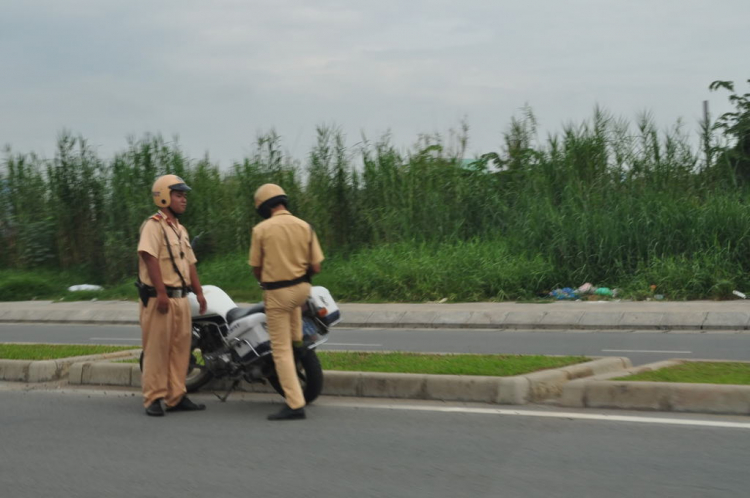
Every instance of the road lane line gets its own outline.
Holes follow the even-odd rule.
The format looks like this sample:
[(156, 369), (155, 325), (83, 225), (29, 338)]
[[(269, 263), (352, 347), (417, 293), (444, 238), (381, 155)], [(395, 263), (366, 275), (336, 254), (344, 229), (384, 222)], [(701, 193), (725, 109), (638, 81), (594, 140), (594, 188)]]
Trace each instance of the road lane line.
[(693, 354), (692, 351), (679, 351), (657, 350), (636, 350), (614, 349), (603, 349), (600, 351), (605, 352), (632, 353), (654, 353), (677, 354)]
[(142, 338), (107, 338), (93, 337), (88, 339), (91, 341), (102, 341), (100, 340), (109, 341), (135, 341), (140, 342)]
[(361, 347), (359, 346), (366, 347), (382, 347), (382, 344), (360, 343), (335, 343), (327, 342), (323, 345), (328, 346), (342, 346)]
[[(382, 347), (382, 344), (366, 343), (332, 343), (328, 342), (323, 345), (328, 346), (339, 346), (362, 347)], [(111, 338), (93, 337), (88, 339), (91, 341), (128, 341), (139, 342), (142, 340), (139, 338)]]
[[(368, 400), (358, 401), (343, 401), (336, 397), (323, 396), (315, 405), (318, 406), (363, 409), (397, 410), (404, 411), (456, 413), (525, 417), (533, 417), (554, 419), (559, 418), (571, 420), (584, 420), (610, 422), (640, 423), (645, 424), (716, 428), (733, 428), (750, 430), (750, 423), (744, 422), (730, 422), (683, 418), (613, 415), (602, 413), (590, 413), (509, 409), (435, 405), (431, 404), (417, 405), (405, 403), (381, 403)], [(56, 395), (73, 394), (105, 396), (111, 395), (111, 391), (98, 389), (93, 386), (68, 386), (61, 389), (33, 391), (34, 393)], [(236, 396), (246, 395), (248, 400), (255, 399), (261, 402), (265, 403), (275, 399), (275, 395), (259, 393), (240, 393)], [(0, 383), (0, 391), (12, 390), (16, 389), (13, 382)], [(208, 399), (213, 399), (213, 395), (206, 392), (201, 392), (196, 395)], [(739, 416), (735, 418), (745, 418)]]
[(411, 405), (374, 404), (366, 403), (334, 402), (326, 402), (326, 405), (333, 405), (342, 407), (361, 408), (371, 408), (408, 411), (421, 411), (451, 413), (484, 414), (488, 415), (517, 416), (548, 418), (561, 418), (577, 420), (587, 420), (617, 422), (623, 422), (685, 426), (694, 426), (720, 428), (736, 428), (750, 430), (750, 423), (670, 418), (612, 415), (602, 414), (592, 414), (569, 412), (548, 412), (525, 410), (459, 407), (446, 407)]

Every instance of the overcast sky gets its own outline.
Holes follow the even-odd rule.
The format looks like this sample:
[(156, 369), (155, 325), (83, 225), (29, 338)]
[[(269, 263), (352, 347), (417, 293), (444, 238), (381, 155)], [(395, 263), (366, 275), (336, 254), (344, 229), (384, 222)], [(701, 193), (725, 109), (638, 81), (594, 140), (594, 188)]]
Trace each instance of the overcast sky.
[(206, 0), (0, 0), (0, 144), (10, 144), (16, 152), (38, 152), (51, 158), (57, 134), (64, 128), (87, 137), (104, 158), (125, 147), (127, 135), (160, 132), (167, 137), (177, 134), (184, 149), (194, 158), (207, 152), (224, 167), (252, 152), (257, 133), (274, 127), (282, 136), (284, 147), (299, 160), (305, 158), (314, 139), (316, 124), (335, 123), (347, 134), (349, 145), (358, 142), (363, 131), (372, 139), (390, 130), (397, 145), (407, 147), (422, 133), (445, 132), (466, 118), (471, 128), (469, 154), (499, 150), (510, 120), (526, 102), (535, 110), (543, 135), (590, 116), (596, 103), (618, 115), (631, 118), (648, 109), (663, 129), (683, 117), (689, 130), (697, 129), (704, 99), (711, 102), (712, 114), (728, 110), (725, 93), (709, 93), (707, 87), (713, 79), (734, 79), (744, 93), (750, 73), (750, 0), (529, 0), (525, 1), (431, 0)]

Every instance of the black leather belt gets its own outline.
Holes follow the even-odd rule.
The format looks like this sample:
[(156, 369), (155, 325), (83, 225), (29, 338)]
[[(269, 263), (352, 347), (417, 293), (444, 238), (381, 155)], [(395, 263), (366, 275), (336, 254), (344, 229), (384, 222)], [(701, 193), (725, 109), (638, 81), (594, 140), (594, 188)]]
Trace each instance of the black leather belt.
[(261, 287), (265, 290), (275, 290), (279, 289), (293, 286), (305, 282), (310, 282), (310, 277), (306, 274), (301, 277), (291, 280), (271, 282), (265, 282), (261, 283)]
[(181, 287), (177, 288), (173, 288), (167, 287), (167, 293), (168, 297), (173, 298), (183, 298), (188, 296), (186, 295), (190, 292), (190, 288), (183, 288)]
[[(168, 297), (173, 298), (182, 298), (187, 296), (191, 289), (188, 287), (172, 287), (166, 286), (166, 292)], [(156, 297), (157, 293), (156, 289), (152, 287), (148, 287), (146, 291), (147, 297)]]

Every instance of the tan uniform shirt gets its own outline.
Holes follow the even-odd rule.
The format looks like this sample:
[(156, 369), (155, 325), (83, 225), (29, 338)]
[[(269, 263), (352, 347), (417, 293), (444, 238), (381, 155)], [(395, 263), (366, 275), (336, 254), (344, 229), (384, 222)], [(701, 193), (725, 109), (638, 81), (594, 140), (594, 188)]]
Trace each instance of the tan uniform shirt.
[(308, 223), (292, 215), (289, 211), (281, 210), (274, 213), (272, 217), (260, 223), (253, 228), (249, 259), (250, 266), (262, 267), (261, 282), (274, 282), (291, 280), (304, 276), (310, 264), (319, 264), (325, 260), (316, 235)]
[[(187, 285), (191, 285), (190, 276), (190, 265), (195, 264), (197, 260), (190, 245), (188, 232), (178, 221), (169, 222), (164, 214), (158, 213), (142, 223), (138, 252), (145, 252), (157, 258), (165, 286), (174, 287), (182, 287), (182, 281), (173, 267), (167, 246), (169, 242), (175, 262)], [(154, 286), (143, 259), (139, 257), (139, 275), (142, 282), (150, 286)]]

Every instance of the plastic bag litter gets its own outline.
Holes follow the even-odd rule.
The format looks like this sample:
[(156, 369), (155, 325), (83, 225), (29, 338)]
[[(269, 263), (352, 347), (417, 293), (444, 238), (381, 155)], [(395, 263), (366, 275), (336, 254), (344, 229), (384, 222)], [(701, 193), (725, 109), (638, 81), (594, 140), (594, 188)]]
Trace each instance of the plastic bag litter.
[(587, 295), (591, 296), (612, 297), (617, 297), (618, 293), (618, 289), (612, 289), (605, 287), (596, 287), (588, 282), (575, 289), (568, 287), (555, 289), (549, 293), (549, 296), (559, 300), (575, 300)]
[(596, 289), (592, 284), (587, 282), (582, 285), (577, 289), (578, 293), (582, 294), (586, 294)]
[(550, 296), (555, 298), (558, 300), (574, 300), (578, 298), (577, 294), (575, 290), (569, 287), (566, 287), (561, 289), (556, 289), (550, 292)]
[(71, 292), (84, 291), (99, 291), (103, 290), (103, 286), (88, 284), (82, 284), (78, 285), (69, 286), (67, 290)]

